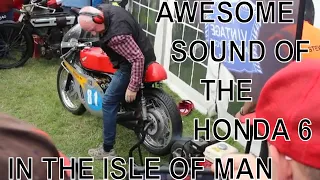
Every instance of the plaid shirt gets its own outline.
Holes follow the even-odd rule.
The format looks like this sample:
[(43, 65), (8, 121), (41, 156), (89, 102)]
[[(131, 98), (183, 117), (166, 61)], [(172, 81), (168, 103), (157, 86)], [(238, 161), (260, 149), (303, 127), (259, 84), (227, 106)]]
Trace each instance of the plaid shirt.
[(129, 61), (132, 65), (131, 76), (130, 82), (128, 88), (130, 90), (136, 92), (140, 89), (140, 86), (142, 82), (143, 73), (144, 69), (144, 60), (145, 62), (144, 56), (139, 47), (136, 43), (131, 35), (119, 35), (121, 36), (116, 36), (111, 39), (108, 44), (109, 47)]

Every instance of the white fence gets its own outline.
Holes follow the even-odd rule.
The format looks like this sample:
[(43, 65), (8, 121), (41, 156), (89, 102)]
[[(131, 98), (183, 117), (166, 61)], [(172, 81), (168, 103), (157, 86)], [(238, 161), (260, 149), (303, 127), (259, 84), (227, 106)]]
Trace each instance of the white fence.
[[(218, 78), (223, 80), (223, 87), (228, 87), (228, 80), (234, 78), (222, 64), (219, 71), (218, 63), (208, 60), (210, 57), (202, 63), (197, 63), (191, 60), (190, 57), (183, 63), (176, 63), (171, 60), (171, 43), (177, 39), (183, 39), (189, 45), (193, 40), (198, 39), (204, 40), (204, 32), (199, 28), (199, 24), (192, 23), (184, 21), (183, 23), (172, 23), (166, 19), (161, 20), (159, 23), (155, 23), (156, 18), (161, 4), (164, 1), (168, 2), (171, 12), (174, 12), (174, 0), (132, 0), (128, 6), (129, 9), (144, 29), (154, 46), (157, 59), (166, 69), (169, 75), (167, 82), (166, 82), (170, 88), (182, 98), (191, 100), (195, 105), (196, 109), (202, 113), (212, 117), (216, 112), (216, 101), (216, 85), (210, 85), (210, 95), (212, 98), (208, 103), (204, 97), (205, 92), (205, 86), (200, 83), (200, 79), (216, 79)], [(217, 102), (218, 110), (218, 115), (222, 118), (232, 119), (235, 118), (228, 113), (227, 114), (229, 94), (223, 94), (223, 101)], [(196, 56), (200, 57), (203, 53), (201, 48), (196, 49)], [(259, 152), (259, 146), (255, 146), (252, 152)], [(240, 144), (245, 145), (245, 140), (241, 139)], [(222, 130), (226, 130), (226, 126), (221, 126)], [(234, 136), (234, 132), (232, 132), (232, 136)], [(232, 120), (231, 123), (233, 125)]]
[[(155, 22), (161, 3), (165, 1), (169, 4), (170, 12), (174, 12), (174, 0), (130, 0), (128, 7), (129, 9), (141, 25), (154, 45), (157, 61), (164, 65), (169, 74), (169, 77), (167, 81), (168, 86), (183, 99), (188, 99), (194, 102), (196, 109), (202, 113), (211, 116), (215, 114), (216, 110), (215, 108), (217, 103), (218, 110), (217, 108), (219, 118), (228, 118), (233, 126), (233, 117), (228, 112), (227, 114), (229, 94), (223, 94), (223, 101), (215, 102), (216, 92), (216, 86), (211, 85), (210, 90), (211, 100), (207, 102), (204, 95), (205, 93), (205, 86), (200, 83), (200, 79), (216, 79), (218, 78), (223, 80), (223, 87), (228, 87), (228, 80), (234, 78), (222, 64), (219, 71), (218, 68), (218, 64), (208, 60), (210, 57), (202, 63), (197, 63), (193, 61), (188, 57), (186, 61), (182, 63), (177, 63), (171, 60), (171, 43), (177, 39), (183, 39), (189, 45), (193, 40), (198, 39), (204, 40), (204, 32), (199, 28), (199, 24), (187, 22), (186, 20), (182, 23), (172, 23), (168, 20), (165, 19), (156, 24)], [(320, 9), (320, 1), (314, 1), (316, 11), (315, 18), (315, 26), (320, 28), (320, 13), (316, 10)], [(252, 152), (256, 154), (260, 151), (260, 142), (253, 142), (253, 147)], [(196, 51), (196, 56), (200, 57), (203, 52), (202, 48), (198, 48)], [(241, 138), (240, 143), (245, 146), (246, 141)], [(226, 130), (226, 127), (221, 126), (222, 130)], [(191, 4), (195, 0), (188, 0)], [(234, 136), (234, 130), (231, 135)], [(179, 1), (180, 4), (183, 0)]]
[[(188, 57), (186, 61), (182, 63), (176, 63), (172, 61), (170, 57), (172, 53), (171, 50), (171, 42), (177, 39), (182, 39), (189, 44), (196, 39), (200, 39), (204, 40), (204, 32), (199, 28), (199, 24), (186, 22), (180, 23), (172, 23), (168, 20), (164, 19), (157, 23), (155, 22), (160, 5), (163, 1), (168, 2), (172, 11), (170, 12), (174, 12), (174, 0), (132, 0), (130, 3), (129, 8), (132, 13), (137, 19), (144, 29), (154, 45), (156, 55), (158, 60), (169, 72), (169, 77), (167, 83), (169, 87), (184, 99), (188, 99), (194, 102), (196, 109), (205, 114), (208, 112), (215, 113), (215, 87), (211, 85), (211, 96), (213, 97), (210, 102), (206, 102), (204, 94), (205, 92), (205, 88), (204, 84), (200, 84), (200, 79), (216, 79), (218, 76), (218, 65), (207, 59), (202, 63), (197, 63), (193, 61)], [(222, 70), (220, 75), (226, 78), (232, 78), (231, 74), (227, 71)], [(203, 52), (202, 48), (198, 48), (195, 55), (200, 56)], [(223, 103), (227, 105), (227, 102)]]

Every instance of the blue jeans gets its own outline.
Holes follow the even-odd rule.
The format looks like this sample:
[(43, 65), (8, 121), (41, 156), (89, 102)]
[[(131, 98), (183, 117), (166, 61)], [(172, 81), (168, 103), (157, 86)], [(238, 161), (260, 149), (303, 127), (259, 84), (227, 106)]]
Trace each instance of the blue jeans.
[(11, 10), (7, 12), (1, 12), (0, 15), (0, 21), (9, 20), (13, 20), (13, 16), (14, 14), (13, 10)]
[(117, 123), (116, 122), (117, 114), (119, 110), (119, 106), (121, 101), (125, 99), (125, 93), (129, 84), (131, 75), (130, 71), (126, 70), (123, 70), (119, 69), (114, 75), (105, 93), (102, 106), (103, 108), (103, 132), (104, 142), (103, 146), (105, 151), (110, 151), (113, 147), (115, 143), (116, 127)]

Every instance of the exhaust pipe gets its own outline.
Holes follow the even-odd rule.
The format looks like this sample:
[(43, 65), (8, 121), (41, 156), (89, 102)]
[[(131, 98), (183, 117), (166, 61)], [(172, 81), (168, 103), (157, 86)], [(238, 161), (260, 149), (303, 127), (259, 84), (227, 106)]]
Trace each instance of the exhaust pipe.
[(129, 122), (133, 121), (137, 121), (138, 119), (135, 115), (135, 111), (132, 111), (123, 113), (117, 115), (117, 122), (119, 123), (126, 122), (131, 121)]
[(65, 91), (69, 91), (70, 85), (72, 78), (73, 78), (71, 74), (68, 74), (67, 80), (66, 83), (64, 90)]
[(137, 128), (139, 120), (139, 116), (138, 118), (135, 114), (135, 111), (130, 111), (128, 112), (122, 113), (117, 115), (117, 123), (127, 128), (128, 129), (135, 131)]
[(125, 121), (121, 122), (118, 122), (118, 124), (130, 130), (136, 131), (135, 130), (137, 129), (138, 121)]

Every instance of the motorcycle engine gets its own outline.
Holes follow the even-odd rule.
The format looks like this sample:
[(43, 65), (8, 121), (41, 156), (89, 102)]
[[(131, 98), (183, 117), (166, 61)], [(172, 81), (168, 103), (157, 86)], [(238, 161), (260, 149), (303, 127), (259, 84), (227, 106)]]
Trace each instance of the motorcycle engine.
[[(88, 75), (89, 75), (94, 78), (94, 79), (102, 89), (104, 93), (105, 91), (106, 93), (107, 88), (108, 88), (110, 83), (112, 79), (112, 75), (106, 74), (102, 74), (88, 73)], [(121, 105), (120, 104), (120, 108), (119, 112), (126, 112), (126, 108)]]
[(44, 43), (46, 43), (42, 46), (41, 51), (42, 55), (47, 59), (50, 59), (54, 57), (59, 57), (61, 54), (60, 45), (63, 37), (64, 31), (60, 28), (50, 28), (47, 33), (47, 37)]
[(50, 50), (51, 48), (52, 53), (56, 53), (56, 54), (60, 55), (60, 46), (63, 36), (63, 31), (61, 29), (57, 28), (52, 28), (50, 34), (50, 36), (48, 40), (48, 44), (50, 45)]
[(93, 76), (96, 81), (102, 89), (104, 91), (105, 93), (105, 91), (108, 87), (111, 81), (111, 77), (108, 75), (103, 75), (101, 76)]

